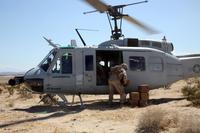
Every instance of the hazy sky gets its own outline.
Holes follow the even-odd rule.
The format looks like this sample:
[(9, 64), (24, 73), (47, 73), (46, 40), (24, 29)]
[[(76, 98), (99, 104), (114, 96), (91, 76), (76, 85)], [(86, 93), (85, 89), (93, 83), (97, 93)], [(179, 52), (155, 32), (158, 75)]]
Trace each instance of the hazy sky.
[[(92, 13), (94, 14), (83, 15), (83, 12), (92, 10), (94, 9), (81, 0), (0, 0), (0, 71), (10, 70), (25, 71), (37, 65), (51, 49), (51, 48), (42, 37), (43, 36), (50, 38), (56, 43), (65, 46), (69, 44), (71, 39), (76, 39), (79, 47), (82, 45), (74, 29), (79, 28), (95, 29), (100, 31), (96, 32), (80, 31), (88, 45), (97, 45), (102, 42), (108, 40), (110, 37), (110, 33), (109, 24), (107, 20), (106, 14)], [(129, 37), (143, 39), (161, 40), (164, 35), (166, 36), (167, 40), (173, 43), (175, 47), (174, 54), (200, 53), (200, 0), (149, 0), (149, 3), (126, 7), (123, 12), (163, 32), (161, 34), (155, 35), (149, 35), (143, 32), (134, 26), (124, 21), (123, 22), (123, 32), (125, 37)], [(138, 0), (103, 0), (108, 4), (112, 5), (136, 2)]]

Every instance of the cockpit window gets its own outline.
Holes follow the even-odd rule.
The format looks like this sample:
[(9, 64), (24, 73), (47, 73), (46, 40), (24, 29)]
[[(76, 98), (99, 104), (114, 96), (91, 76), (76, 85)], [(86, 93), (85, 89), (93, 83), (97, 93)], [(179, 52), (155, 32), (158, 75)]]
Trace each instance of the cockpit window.
[(51, 63), (53, 60), (56, 54), (56, 51), (54, 51), (50, 53), (41, 64), (40, 67), (45, 71), (47, 71), (49, 67), (51, 64)]
[(52, 72), (53, 73), (60, 73), (60, 68), (61, 70), (60, 65), (60, 59), (59, 57), (53, 67)]
[(72, 54), (70, 53), (66, 53), (62, 56), (61, 60), (62, 64), (62, 74), (71, 74), (72, 72)]
[(72, 54), (71, 53), (67, 53), (63, 54), (60, 58), (59, 56), (56, 61), (55, 60), (53, 66), (51, 70), (52, 73), (63, 74), (72, 74), (73, 70), (72, 72)]

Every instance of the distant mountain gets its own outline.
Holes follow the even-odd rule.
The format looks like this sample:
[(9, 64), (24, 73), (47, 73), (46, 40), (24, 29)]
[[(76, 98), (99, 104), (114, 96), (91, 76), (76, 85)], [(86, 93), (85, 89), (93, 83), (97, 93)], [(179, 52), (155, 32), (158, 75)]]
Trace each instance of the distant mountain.
[(20, 70), (15, 68), (5, 67), (1, 67), (0, 65), (0, 76), (11, 76), (20, 75), (24, 75), (25, 73), (25, 71), (24, 70)]
[(0, 76), (15, 76), (24, 75), (26, 73), (24, 72), (0, 72)]

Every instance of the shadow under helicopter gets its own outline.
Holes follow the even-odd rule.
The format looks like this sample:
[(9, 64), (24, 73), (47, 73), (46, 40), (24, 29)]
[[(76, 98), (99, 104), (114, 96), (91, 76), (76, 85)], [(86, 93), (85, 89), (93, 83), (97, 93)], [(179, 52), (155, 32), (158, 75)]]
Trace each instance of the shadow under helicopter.
[[(64, 102), (59, 102), (58, 105), (36, 105), (25, 109), (21, 109), (17, 108), (12, 110), (19, 111), (24, 111), (30, 113), (40, 113), (45, 114), (57, 112), (62, 111), (62, 112), (66, 112), (68, 114), (73, 114), (78, 113), (86, 109), (93, 110), (98, 110), (102, 111), (107, 110), (114, 110), (120, 108), (121, 108), (119, 101), (119, 99), (115, 99), (111, 105), (108, 104), (108, 100), (103, 99), (100, 99), (96, 100), (92, 100), (84, 101), (84, 107), (81, 107), (79, 103), (80, 102), (75, 102), (73, 105), (69, 103), (69, 105), (66, 105), (62, 103)], [(128, 106), (127, 102), (125, 105), (126, 106)]]
[[(42, 117), (32, 118), (22, 120), (11, 122), (4, 124), (0, 124), (0, 128), (2, 128), (10, 126), (17, 125), (22, 123), (38, 121), (50, 119), (55, 118), (62, 117), (66, 115), (79, 113), (80, 112), (86, 109), (93, 110), (98, 110), (102, 111), (109, 110), (113, 110), (121, 108), (119, 101), (119, 99), (115, 99), (112, 105), (110, 105), (108, 104), (108, 100), (95, 100), (85, 101), (84, 104), (84, 108), (80, 108), (80, 105), (76, 103), (75, 104), (77, 105), (69, 106), (62, 106), (64, 105), (58, 106), (53, 106), (41, 105), (37, 105), (27, 108), (23, 109), (17, 108), (12, 110), (17, 111), (23, 111), (29, 113), (39, 113), (46, 114), (51, 113), (50, 115)], [(178, 101), (186, 99), (184, 98), (161, 98), (159, 99), (150, 99), (149, 102), (149, 106), (153, 105), (157, 105), (167, 103), (174, 101)], [(123, 106), (129, 106), (129, 104), (127, 103)]]

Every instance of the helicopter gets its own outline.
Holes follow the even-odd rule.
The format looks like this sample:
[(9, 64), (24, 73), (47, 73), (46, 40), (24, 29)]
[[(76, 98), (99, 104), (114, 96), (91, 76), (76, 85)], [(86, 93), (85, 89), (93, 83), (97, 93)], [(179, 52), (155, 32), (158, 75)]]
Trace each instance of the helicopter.
[[(76, 28), (76, 31), (85, 47), (78, 47), (74, 45), (63, 47), (53, 43), (51, 39), (44, 38), (53, 48), (39, 64), (39, 65), (26, 72), (23, 76), (14, 78), (9, 80), (9, 85), (14, 85), (23, 83), (34, 92), (43, 94), (58, 95), (64, 102), (68, 102), (65, 95), (78, 95), (80, 99), (81, 105), (83, 105), (81, 94), (109, 94), (108, 84), (109, 72), (111, 67), (122, 63), (126, 63), (128, 67), (127, 74), (130, 82), (125, 89), (126, 94), (137, 90), (137, 87), (142, 84), (147, 84), (152, 89), (158, 88), (172, 83), (181, 79), (198, 76), (200, 75), (200, 54), (177, 56), (172, 54), (174, 47), (172, 43), (167, 41), (165, 37), (160, 41), (144, 40), (140, 40), (136, 38), (124, 38), (121, 28), (123, 19), (137, 26), (143, 30), (152, 34), (159, 32), (128, 15), (123, 13), (123, 7), (144, 3), (148, 1), (142, 1), (128, 4), (112, 6), (107, 4), (100, 0), (83, 0), (97, 10), (86, 12), (83, 14), (93, 13), (95, 12), (106, 13), (108, 18), (111, 30), (111, 40), (103, 42), (97, 46), (88, 47)], [(110, 22), (113, 21), (113, 24)]]

